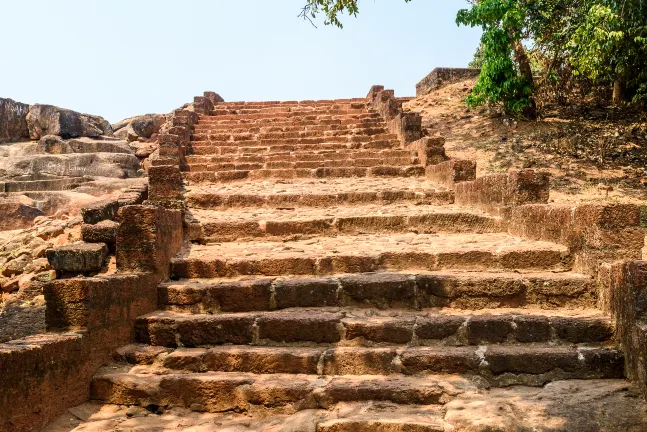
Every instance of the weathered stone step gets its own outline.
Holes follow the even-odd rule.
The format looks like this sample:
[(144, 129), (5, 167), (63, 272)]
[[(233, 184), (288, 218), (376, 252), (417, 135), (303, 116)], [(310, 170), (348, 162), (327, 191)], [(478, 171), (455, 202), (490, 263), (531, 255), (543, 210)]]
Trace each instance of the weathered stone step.
[(287, 239), (299, 235), (355, 235), (367, 233), (402, 232), (430, 233), (443, 232), (451, 233), (468, 232), (487, 233), (504, 231), (502, 220), (475, 209), (456, 206), (415, 205), (404, 203), (396, 203), (389, 205), (378, 205), (374, 204), (330, 207), (326, 208), (304, 208), (297, 211), (296, 208), (251, 208), (219, 210), (190, 209), (186, 219), (190, 239), (205, 242), (214, 242), (240, 240), (248, 238), (267, 237)]
[(365, 158), (338, 160), (304, 161), (297, 161), (293, 162), (283, 161), (272, 161), (261, 163), (197, 163), (193, 161), (188, 163), (184, 171), (190, 172), (227, 171), (283, 169), (290, 169), (294, 170), (303, 169), (331, 168), (363, 167), (368, 168), (378, 166), (407, 166), (419, 164), (419, 160), (411, 157), (403, 158)]
[(290, 169), (271, 169), (237, 170), (226, 171), (217, 169), (194, 172), (183, 172), (182, 174), (185, 179), (193, 183), (211, 183), (235, 181), (246, 179), (284, 179), (307, 178), (326, 178), (335, 177), (339, 178), (360, 177), (412, 177), (425, 175), (425, 168), (419, 165), (407, 166), (378, 165), (370, 167), (359, 166), (337, 167), (329, 167)]
[(390, 135), (386, 126), (376, 127), (368, 127), (337, 130), (323, 126), (315, 130), (272, 131), (263, 131), (256, 132), (252, 130), (243, 130), (239, 132), (235, 132), (230, 130), (224, 131), (216, 131), (206, 130), (202, 127), (196, 127), (192, 135), (194, 140), (227, 141), (239, 142), (239, 141), (262, 140), (267, 140), (303, 138), (336, 137), (346, 137), (384, 135)]
[(265, 207), (281, 208), (306, 207), (321, 207), (375, 203), (382, 204), (401, 202), (411, 202), (422, 204), (445, 205), (453, 202), (453, 193), (423, 177), (394, 177), (390, 178), (366, 177), (351, 180), (335, 178), (323, 179), (268, 180), (261, 182), (224, 183), (212, 186), (188, 186), (185, 195), (186, 204), (191, 208), (213, 209), (220, 208)]
[(611, 320), (596, 310), (581, 310), (577, 311), (559, 310), (548, 311), (527, 309), (468, 311), (452, 309), (428, 309), (419, 311), (327, 308), (296, 308), (282, 311), (231, 313), (211, 315), (158, 311), (138, 318), (135, 325), (138, 343), (169, 347), (199, 347), (224, 344), (270, 346), (279, 344), (284, 346), (325, 345), (333, 344), (351, 346), (409, 345), (422, 346), (438, 345), (473, 346), (492, 344), (542, 343), (559, 344), (607, 343), (615, 331)]
[(344, 108), (363, 109), (367, 108), (367, 99), (360, 99), (356, 100), (345, 100), (313, 101), (299, 102), (295, 101), (277, 102), (221, 102), (214, 105), (216, 110), (244, 110), (248, 109), (265, 110), (275, 110), (278, 112), (283, 112), (287, 110), (291, 110), (312, 109), (317, 108), (322, 109), (330, 108), (339, 109)]
[(378, 117), (372, 117), (361, 119), (348, 118), (326, 119), (272, 119), (268, 120), (260, 119), (243, 120), (239, 119), (221, 120), (201, 120), (194, 126), (198, 131), (208, 130), (212, 130), (217, 133), (221, 131), (230, 132), (238, 131), (242, 132), (290, 130), (339, 130), (372, 127), (385, 127), (384, 120)]
[(107, 368), (93, 379), (90, 398), (112, 404), (190, 408), (195, 411), (218, 412), (232, 411), (243, 412), (258, 407), (281, 408), (291, 411), (331, 407), (339, 402), (372, 401), (388, 401), (401, 404), (426, 405), (446, 403), (467, 388), (476, 388), (466, 380), (455, 377), (392, 377), (376, 376), (322, 377), (303, 375), (260, 375), (240, 373), (189, 373), (158, 375), (152, 367), (148, 369), (141, 367), (136, 374)]
[(279, 132), (326, 131), (348, 131), (356, 129), (382, 127), (386, 127), (384, 121), (378, 118), (360, 120), (336, 120), (320, 121), (314, 120), (292, 121), (275, 122), (270, 125), (259, 125), (253, 122), (249, 121), (238, 122), (234, 121), (214, 122), (200, 120), (194, 127), (194, 132), (211, 133), (256, 133)]
[(501, 233), (475, 234), (406, 234), (382, 235), (372, 234), (352, 236), (320, 237), (283, 243), (263, 241), (194, 245), (184, 249), (171, 263), (171, 273), (180, 278), (201, 278), (230, 277), (246, 275), (327, 275), (341, 273), (362, 273), (382, 271), (424, 270), (428, 271), (448, 269), (492, 271), (497, 270), (562, 270), (570, 268), (570, 257), (567, 247), (547, 242), (527, 241)]
[(191, 154), (196, 155), (257, 155), (296, 152), (309, 152), (357, 150), (397, 150), (398, 148), (394, 141), (384, 140), (371, 140), (362, 143), (358, 142), (322, 143), (318, 144), (279, 144), (263, 146), (238, 145), (228, 146), (194, 145), (191, 146)]
[(288, 101), (228, 101), (216, 103), (215, 106), (218, 107), (237, 108), (243, 106), (300, 106), (332, 105), (337, 104), (366, 103), (366, 98), (344, 98), (340, 99), (307, 100), (297, 101), (296, 100)]
[(208, 348), (181, 348), (175, 349), (137, 345), (130, 345), (119, 350), (116, 356), (118, 360), (139, 366), (152, 365), (170, 373), (185, 372), (238, 372), (260, 374), (356, 375), (379, 375), (460, 374), (479, 375), (487, 379), (490, 384), (495, 386), (524, 385), (543, 385), (553, 380), (572, 379), (603, 379), (624, 377), (624, 359), (622, 353), (614, 349), (571, 346), (554, 346), (542, 344), (523, 345), (491, 345), (460, 347), (447, 346), (398, 348), (394, 347), (369, 348), (365, 347), (283, 347), (223, 346)]
[(208, 119), (219, 120), (231, 120), (240, 119), (245, 120), (250, 119), (271, 121), (275, 119), (295, 119), (318, 120), (350, 118), (352, 119), (381, 118), (379, 113), (368, 112), (366, 109), (338, 109), (323, 107), (310, 110), (303, 110), (295, 112), (255, 112), (236, 114), (232, 114), (230, 110), (216, 110), (212, 111)]
[[(576, 431), (635, 432), (647, 430), (646, 402), (636, 395), (636, 391), (627, 380), (566, 380), (553, 382), (543, 387), (516, 386), (503, 388), (475, 388), (463, 378), (444, 376), (439, 378), (453, 383), (457, 394), (452, 393), (452, 400), (443, 405), (405, 405), (382, 401), (344, 402), (321, 409), (296, 412), (280, 407), (275, 411), (258, 405), (248, 405), (249, 412), (239, 413), (188, 413), (183, 407), (164, 409), (164, 415), (153, 414), (157, 407), (149, 406), (149, 412), (137, 407), (90, 403), (73, 410), (76, 414), (90, 411), (94, 414), (74, 431), (112, 432), (116, 430), (165, 431), (179, 429), (196, 432), (227, 431), (337, 432), (386, 432), (509, 431)], [(61, 432), (60, 424), (69, 425), (71, 415), (67, 414), (47, 432)]]
[(440, 271), (415, 273), (376, 273), (330, 277), (294, 277), (290, 278), (250, 277), (239, 279), (202, 279), (173, 281), (161, 284), (159, 290), (159, 306), (169, 311), (198, 313), (223, 313), (277, 310), (298, 307), (344, 307), (405, 308), (414, 309), (436, 307), (478, 310), (488, 308), (510, 308), (539, 307), (543, 309), (568, 308), (595, 308), (597, 298), (594, 280), (587, 276), (570, 273), (492, 273)]
[(386, 133), (378, 133), (380, 134), (336, 135), (304, 136), (290, 137), (258, 137), (251, 134), (245, 135), (245, 139), (231, 140), (226, 135), (220, 134), (193, 134), (191, 143), (192, 147), (210, 146), (214, 147), (249, 146), (247, 147), (259, 146), (263, 146), (297, 144), (322, 144), (322, 145), (334, 143), (364, 143), (378, 141), (392, 141), (399, 144), (395, 135)]
[(427, 406), (424, 411), (417, 412), (408, 407), (398, 407), (390, 406), (372, 410), (366, 413), (359, 413), (341, 418), (322, 419), (317, 425), (317, 432), (445, 432), (449, 430), (448, 424), (444, 420), (444, 412), (432, 412)]
[(386, 160), (393, 159), (408, 159), (412, 161), (418, 161), (418, 153), (405, 150), (396, 149), (378, 150), (355, 150), (351, 149), (335, 150), (320, 150), (313, 152), (281, 152), (273, 154), (251, 155), (202, 156), (192, 155), (186, 157), (188, 165), (201, 164), (240, 164), (257, 163), (264, 164), (269, 162), (280, 163), (306, 162), (329, 161), (343, 161), (370, 158), (378, 158)]

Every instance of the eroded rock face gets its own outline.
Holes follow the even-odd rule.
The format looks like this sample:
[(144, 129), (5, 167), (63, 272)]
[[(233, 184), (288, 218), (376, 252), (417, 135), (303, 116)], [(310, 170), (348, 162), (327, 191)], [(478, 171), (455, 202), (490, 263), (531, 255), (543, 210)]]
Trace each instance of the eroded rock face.
[(121, 153), (68, 153), (66, 154), (48, 154), (10, 158), (4, 161), (0, 160), (0, 170), (4, 170), (4, 176), (9, 178), (27, 175), (41, 175), (70, 177), (89, 176), (96, 177), (133, 178), (138, 176), (137, 172), (140, 168), (139, 161), (134, 155)]
[(26, 116), (26, 121), (30, 138), (36, 140), (46, 135), (56, 135), (66, 139), (72, 138), (83, 137), (113, 136), (114, 135), (110, 124), (102, 117), (79, 113), (71, 110), (61, 108), (54, 106), (37, 104), (31, 106)]
[(7, 142), (21, 141), (29, 138), (29, 132), (26, 119), (29, 109), (29, 105), (14, 101), (10, 99), (0, 98), (0, 143)]

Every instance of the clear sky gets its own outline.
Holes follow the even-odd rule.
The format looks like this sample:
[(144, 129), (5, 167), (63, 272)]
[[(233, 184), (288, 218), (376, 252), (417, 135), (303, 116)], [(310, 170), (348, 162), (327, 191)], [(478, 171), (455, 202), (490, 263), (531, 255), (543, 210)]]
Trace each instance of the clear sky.
[(357, 19), (344, 17), (344, 30), (320, 25), (316, 28), (296, 17), (306, 0), (5, 0), (0, 7), (2, 46), (0, 53), (0, 96), (28, 103), (45, 103), (103, 116), (112, 122), (134, 115), (152, 112), (169, 112), (208, 90), (216, 91), (227, 100), (290, 100), (364, 97), (373, 83), (395, 89), (398, 96), (414, 95), (416, 83), (436, 66), (467, 66), (478, 44), (480, 30), (455, 26), (456, 10), (468, 6), (465, 0), (415, 0), (407, 4), (402, 0), (360, 0), (360, 13)]

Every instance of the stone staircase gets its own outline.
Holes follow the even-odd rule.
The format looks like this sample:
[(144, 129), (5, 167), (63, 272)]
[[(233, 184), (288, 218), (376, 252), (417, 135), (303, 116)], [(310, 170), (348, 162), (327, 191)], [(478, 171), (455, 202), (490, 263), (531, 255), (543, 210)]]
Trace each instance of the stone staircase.
[(614, 347), (613, 321), (596, 308), (597, 294), (594, 278), (573, 272), (568, 247), (553, 243), (525, 240), (507, 234), (503, 220), (473, 208), (453, 204), (453, 191), (427, 180), (417, 154), (404, 149), (380, 116), (368, 108), (364, 99), (311, 102), (218, 103), (210, 115), (202, 115), (194, 129), (184, 169), (187, 242), (170, 267), (171, 280), (158, 286), (159, 310), (136, 319), (136, 343), (118, 350), (114, 363), (94, 376), (91, 398), (113, 404), (140, 405), (152, 411), (177, 406), (195, 411), (292, 414), (305, 409), (331, 409), (342, 403), (389, 403), (381, 413), (320, 422), (317, 431), (443, 431), (442, 417), (436, 410), (468, 390), (516, 385), (541, 386), (554, 380), (624, 378), (624, 358)]

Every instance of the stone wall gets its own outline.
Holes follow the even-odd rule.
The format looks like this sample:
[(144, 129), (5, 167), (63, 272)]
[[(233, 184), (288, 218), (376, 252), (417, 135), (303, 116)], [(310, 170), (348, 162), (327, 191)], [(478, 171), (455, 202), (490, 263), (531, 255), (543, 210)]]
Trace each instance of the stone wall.
[(463, 68), (435, 68), (432, 72), (420, 81), (416, 86), (416, 96), (418, 97), (423, 96), (432, 91), (440, 88), (445, 85), (465, 79), (478, 77), (481, 69)]
[(647, 398), (647, 261), (630, 261), (604, 265), (600, 267), (598, 282), (601, 293), (600, 306), (615, 318), (616, 326), (616, 341), (624, 353), (627, 378), (638, 387), (644, 397)]
[(511, 209), (508, 224), (508, 230), (510, 234), (529, 239), (556, 243), (568, 246), (574, 259), (573, 271), (595, 275), (603, 264), (623, 260), (641, 259), (645, 238), (645, 234), (640, 225), (640, 211), (638, 206), (630, 204), (605, 204), (565, 205), (530, 204), (518, 206)]
[(456, 184), (455, 191), (455, 198), (456, 204), (476, 207), (484, 211), (499, 216), (508, 217), (512, 208), (525, 204), (538, 203), (547, 203), (549, 195), (549, 177), (547, 173), (528, 169), (524, 170), (514, 170), (501, 174), (493, 174), (479, 177), (472, 181), (466, 181)]
[[(157, 307), (157, 286), (167, 275), (170, 258), (177, 251), (182, 233), (181, 211), (149, 206), (128, 206), (122, 208), (120, 231), (137, 237), (117, 240), (117, 254), (127, 258), (127, 262), (122, 261), (117, 269), (124, 274), (56, 280), (45, 285), (47, 333), (8, 342), (0, 345), (0, 432), (24, 432), (38, 430), (69, 409), (88, 400), (91, 378), (101, 366), (108, 362), (114, 350), (131, 342), (134, 334), (134, 321), (136, 317), (154, 311)], [(144, 246), (145, 253), (134, 254), (132, 245), (135, 241)], [(136, 274), (126, 273), (138, 269)]]
[(369, 105), (381, 115), (385, 121), (391, 133), (397, 135), (403, 147), (422, 138), (422, 119), (420, 114), (412, 112), (405, 112), (402, 107), (402, 101), (396, 98), (393, 90), (385, 90), (383, 86), (373, 86), (370, 90), (367, 96)]

